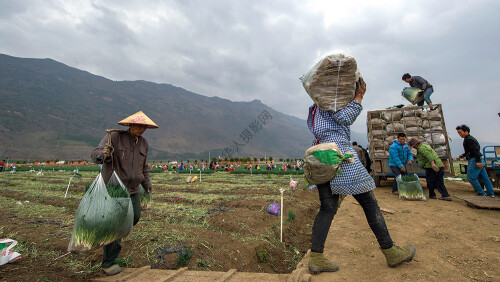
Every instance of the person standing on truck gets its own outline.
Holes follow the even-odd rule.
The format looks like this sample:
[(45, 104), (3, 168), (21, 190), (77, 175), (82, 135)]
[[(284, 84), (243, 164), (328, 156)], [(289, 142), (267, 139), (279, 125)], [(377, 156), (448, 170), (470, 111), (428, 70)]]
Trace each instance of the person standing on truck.
[[(462, 138), (464, 138), (463, 145), (465, 153), (460, 155), (460, 159), (465, 157), (468, 161), (467, 170), (467, 176), (468, 180), (474, 188), (478, 196), (484, 196), (495, 197), (493, 188), (492, 184), (484, 167), (484, 161), (480, 152), (480, 145), (476, 139), (470, 135), (470, 128), (466, 125), (460, 125), (456, 127), (458, 135)], [(483, 182), (488, 193), (485, 193), (479, 182), (479, 181)]]
[(357, 154), (360, 161), (366, 169), (366, 160), (365, 155), (363, 149), (359, 146), (358, 146), (357, 142), (352, 142), (353, 148)]
[(430, 97), (434, 91), (433, 90), (433, 86), (425, 79), (419, 76), (412, 76), (408, 73), (406, 73), (402, 76), (402, 80), (408, 83), (412, 87), (418, 88), (422, 90), (421, 92), (424, 96), (424, 100), (420, 101), (422, 102), (417, 103), (418, 106), (423, 106), (425, 101), (427, 103), (431, 110), (434, 110)]
[[(308, 269), (313, 275), (322, 272), (333, 272), (339, 270), (339, 265), (326, 259), (323, 254), (325, 242), (333, 219), (338, 209), (340, 195), (352, 195), (362, 207), (370, 227), (376, 238), (389, 266), (393, 267), (412, 260), (416, 252), (415, 248), (410, 244), (402, 248), (395, 245), (390, 236), (382, 213), (372, 190), (376, 188), (373, 179), (360, 162), (358, 157), (354, 155), (354, 162), (342, 162), (340, 168), (342, 174), (335, 176), (331, 181), (317, 185), (320, 202), (320, 209), (314, 220), (312, 234), (311, 251)], [(307, 122), (309, 128), (315, 137), (313, 145), (330, 142), (336, 143), (343, 155), (352, 150), (350, 139), (350, 128), (363, 109), (361, 102), (366, 90), (366, 85), (361, 78), (356, 90), (354, 100), (348, 103), (345, 108), (335, 112), (329, 111), (324, 111), (314, 104), (309, 108), (309, 114)]]
[(406, 144), (406, 135), (403, 133), (399, 133), (397, 136), (397, 140), (390, 146), (389, 151), (389, 165), (393, 174), (394, 174), (394, 179), (392, 193), (394, 194), (398, 194), (397, 184), (396, 177), (400, 175), (407, 175), (407, 171), (406, 166), (408, 165), (412, 165), (414, 159), (412, 154), (409, 148), (408, 144)]
[(429, 191), (429, 199), (437, 199), (436, 194), (433, 190), (437, 189), (442, 197), (438, 198), (440, 200), (452, 201), (452, 200), (444, 184), (444, 164), (438, 156), (434, 149), (433, 149), (427, 144), (422, 143), (415, 138), (409, 140), (408, 144), (410, 148), (415, 148), (417, 151), (417, 162), (419, 166), (425, 170), (426, 177), (427, 187)]

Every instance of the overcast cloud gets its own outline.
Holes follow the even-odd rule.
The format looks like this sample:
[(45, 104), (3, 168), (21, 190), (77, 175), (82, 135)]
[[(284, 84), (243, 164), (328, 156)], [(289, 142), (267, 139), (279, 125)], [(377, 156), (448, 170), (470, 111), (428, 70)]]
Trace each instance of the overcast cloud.
[(355, 57), (369, 89), (363, 103), (364, 111), (353, 127), (354, 131), (365, 132), (366, 111), (403, 103), (400, 93), (405, 84), (401, 79), (403, 72), (422, 76), (434, 85), (433, 103), (443, 103), (446, 123), (452, 138), (460, 140), (453, 127), (464, 122), (472, 128), (471, 133), (479, 140), (500, 143), (500, 79), (499, 31), (500, 27), (500, 1), (438, 1), (434, 0), (424, 1), (297, 1), (293, 0), (261, 1), (196, 1), (192, 0), (166, 1), (153, 0), (145, 1), (78, 1), (74, 0), (18, 1), (0, 0), (0, 53), (21, 57), (40, 58), (51, 58), (71, 66), (115, 80), (146, 80), (161, 83), (169, 83), (206, 96), (217, 96), (236, 101), (249, 101), (257, 99), (279, 111), (306, 119), (308, 106), (312, 103), (298, 78), (324, 56), (341, 52)]

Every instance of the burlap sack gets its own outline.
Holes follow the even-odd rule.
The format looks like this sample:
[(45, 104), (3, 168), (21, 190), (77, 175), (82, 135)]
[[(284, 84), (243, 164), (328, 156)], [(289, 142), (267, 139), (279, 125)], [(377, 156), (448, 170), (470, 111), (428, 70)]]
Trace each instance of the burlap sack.
[(331, 111), (335, 112), (344, 108), (347, 104), (353, 100), (355, 96), (356, 84), (361, 76), (357, 66), (356, 60), (352, 57), (341, 54), (336, 54), (325, 57), (321, 60), (307, 73), (300, 78), (306, 91), (314, 102), (324, 111)]
[(304, 160), (304, 174), (309, 183), (317, 185), (331, 181), (337, 173), (342, 161), (348, 161), (353, 162), (354, 160), (351, 154), (343, 155), (338, 147), (335, 143), (323, 143), (309, 148), (305, 153), (303, 160)]

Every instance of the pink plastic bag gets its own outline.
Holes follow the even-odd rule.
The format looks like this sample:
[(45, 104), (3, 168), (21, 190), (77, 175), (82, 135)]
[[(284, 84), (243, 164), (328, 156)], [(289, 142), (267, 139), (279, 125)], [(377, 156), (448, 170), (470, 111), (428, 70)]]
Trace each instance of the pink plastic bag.
[(8, 243), (12, 243), (8, 246), (0, 250), (1, 257), (0, 255), (0, 265), (5, 265), (3, 264), (11, 263), (21, 258), (21, 256), (19, 253), (11, 251), (12, 248), (17, 245), (17, 241), (10, 239), (0, 239), (0, 244), (4, 244), (7, 245)]

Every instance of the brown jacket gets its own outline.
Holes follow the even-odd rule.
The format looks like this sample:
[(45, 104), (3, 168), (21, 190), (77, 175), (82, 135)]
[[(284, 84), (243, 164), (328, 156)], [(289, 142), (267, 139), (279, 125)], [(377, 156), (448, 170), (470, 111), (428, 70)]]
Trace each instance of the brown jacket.
[(96, 163), (103, 163), (102, 175), (105, 182), (108, 182), (114, 170), (128, 190), (131, 195), (135, 194), (139, 192), (139, 183), (143, 186), (146, 191), (151, 191), (152, 186), (149, 174), (149, 169), (146, 161), (148, 150), (148, 141), (143, 137), (136, 138), (127, 131), (125, 132), (111, 132), (111, 142), (114, 149), (113, 156), (103, 160), (102, 151), (108, 140), (108, 135), (106, 134), (99, 144), (94, 150), (91, 157)]

